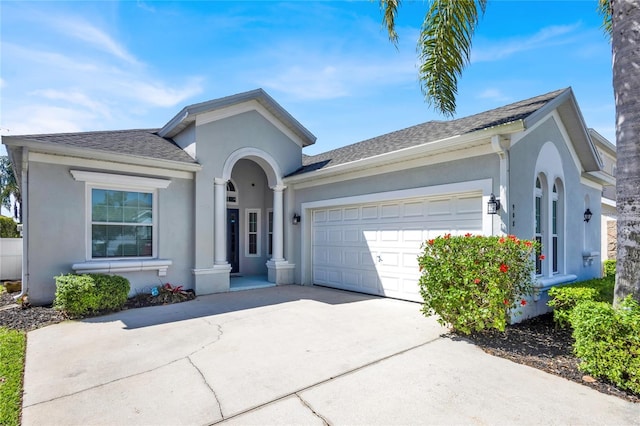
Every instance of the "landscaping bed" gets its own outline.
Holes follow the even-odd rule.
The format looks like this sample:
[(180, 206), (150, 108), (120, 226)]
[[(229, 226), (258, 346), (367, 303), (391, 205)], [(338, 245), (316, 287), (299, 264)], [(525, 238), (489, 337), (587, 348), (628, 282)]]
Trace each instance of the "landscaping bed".
[[(623, 391), (604, 381), (591, 379), (578, 369), (579, 360), (572, 354), (572, 339), (570, 329), (560, 329), (555, 327), (552, 315), (548, 314), (509, 326), (504, 332), (490, 331), (463, 336), (450, 335), (454, 338), (468, 339), (488, 353), (556, 375), (593, 388), (603, 393), (613, 395), (640, 404), (640, 396)], [(22, 310), (19, 306), (7, 309), (2, 309), (14, 303), (13, 296), (3, 292), (0, 296), (0, 325), (8, 328), (28, 331), (65, 320), (64, 315), (50, 307), (34, 307)], [(127, 301), (125, 309), (166, 304), (149, 295), (142, 295)], [(196, 297), (190, 292), (187, 301)]]
[[(29, 331), (49, 325), (61, 322), (67, 319), (63, 313), (48, 306), (31, 307), (24, 310), (16, 304), (12, 294), (0, 292), (0, 326), (6, 327), (11, 329)], [(145, 294), (128, 299), (123, 309), (128, 309), (164, 305), (169, 303), (161, 298)], [(174, 298), (170, 303), (176, 303), (195, 299), (195, 294), (191, 291), (186, 291), (183, 298)]]

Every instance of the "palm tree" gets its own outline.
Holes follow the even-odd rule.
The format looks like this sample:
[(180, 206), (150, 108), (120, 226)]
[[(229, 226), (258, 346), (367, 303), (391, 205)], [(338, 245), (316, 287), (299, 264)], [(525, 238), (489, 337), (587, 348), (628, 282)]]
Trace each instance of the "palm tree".
[(20, 223), (22, 223), (22, 213), (21, 206), (22, 200), (19, 187), (11, 164), (7, 156), (2, 156), (0, 159), (0, 204), (10, 211), (13, 211), (13, 216)]
[[(640, 182), (640, 51), (637, 42), (640, 38), (640, 0), (598, 0), (598, 10), (604, 17), (603, 27), (611, 35), (613, 59), (613, 85), (616, 104), (617, 186), (617, 247), (617, 265), (615, 295), (615, 304), (630, 294), (640, 301), (640, 198), (637, 193)], [(454, 114), (456, 106), (457, 80), (465, 66), (469, 63), (472, 38), (480, 16), (486, 9), (487, 0), (431, 0), (422, 26), (418, 44), (420, 64), (419, 77), (425, 100), (438, 111), (449, 116)], [(383, 20), (391, 41), (396, 45), (398, 36), (395, 30), (395, 20), (401, 0), (379, 0), (383, 13)]]
[[(640, 50), (637, 45), (640, 38), (640, 0), (610, 0), (610, 15), (613, 62), (613, 81), (616, 109), (616, 134), (617, 156), (616, 194), (617, 216), (617, 254), (615, 300), (616, 304), (630, 294), (637, 300), (640, 300), (640, 198), (637, 193), (640, 183)], [(600, 0), (603, 5), (609, 0)]]

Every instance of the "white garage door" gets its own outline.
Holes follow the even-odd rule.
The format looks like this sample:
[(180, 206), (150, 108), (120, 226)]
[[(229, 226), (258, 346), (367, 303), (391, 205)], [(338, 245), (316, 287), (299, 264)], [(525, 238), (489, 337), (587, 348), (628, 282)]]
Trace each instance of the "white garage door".
[(480, 193), (473, 193), (355, 205), (325, 208), (313, 210), (313, 233), (312, 255), (314, 284), (414, 301), (422, 301), (418, 288), (419, 273), (417, 259), (423, 241), (448, 233), (453, 235), (478, 234), (482, 233), (482, 197)]

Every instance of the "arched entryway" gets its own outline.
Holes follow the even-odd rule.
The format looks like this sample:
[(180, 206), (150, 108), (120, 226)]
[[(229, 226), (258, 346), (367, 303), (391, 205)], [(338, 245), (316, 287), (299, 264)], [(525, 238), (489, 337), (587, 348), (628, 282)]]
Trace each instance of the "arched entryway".
[[(214, 180), (214, 267), (228, 268), (229, 273), (239, 272), (253, 275), (264, 273), (270, 282), (278, 284), (291, 284), (293, 280), (293, 265), (289, 264), (284, 257), (284, 199), (283, 194), (285, 187), (282, 183), (282, 174), (277, 162), (271, 155), (256, 148), (242, 148), (232, 153), (225, 161), (221, 177)], [(234, 186), (235, 205), (229, 203), (228, 185), (230, 181)], [(234, 249), (239, 258), (237, 267), (229, 262), (230, 254)], [(238, 221), (234, 224), (230, 223), (230, 217)], [(230, 238), (238, 238), (231, 242)]]

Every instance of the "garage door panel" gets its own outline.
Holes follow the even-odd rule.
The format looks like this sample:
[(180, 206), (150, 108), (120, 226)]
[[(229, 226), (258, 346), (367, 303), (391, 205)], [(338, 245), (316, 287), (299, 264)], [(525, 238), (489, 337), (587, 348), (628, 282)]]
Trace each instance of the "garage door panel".
[(348, 290), (352, 290), (409, 300), (420, 301), (418, 282), (420, 276), (417, 259), (424, 241), (447, 234), (458, 235), (482, 233), (482, 199), (480, 194), (454, 195), (326, 208), (313, 211), (313, 282)]
[(373, 219), (377, 219), (378, 217), (378, 207), (376, 206), (363, 206), (361, 209), (361, 219), (366, 220)]
[(383, 219), (392, 218), (396, 218), (396, 219), (400, 217), (400, 205), (398, 204), (392, 204), (390, 205), (382, 205), (381, 208), (381, 218)]

